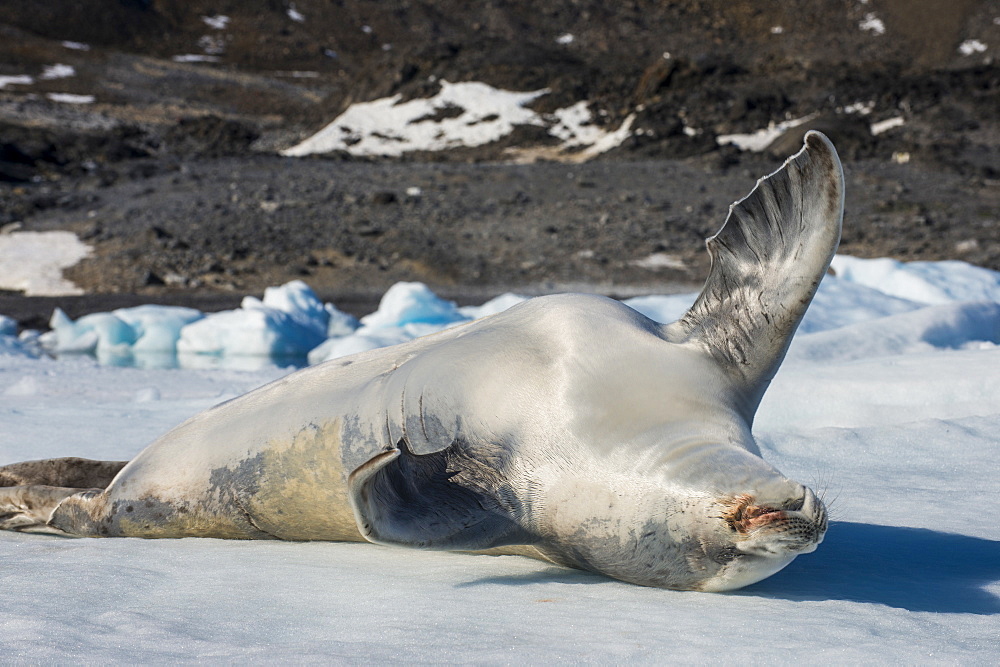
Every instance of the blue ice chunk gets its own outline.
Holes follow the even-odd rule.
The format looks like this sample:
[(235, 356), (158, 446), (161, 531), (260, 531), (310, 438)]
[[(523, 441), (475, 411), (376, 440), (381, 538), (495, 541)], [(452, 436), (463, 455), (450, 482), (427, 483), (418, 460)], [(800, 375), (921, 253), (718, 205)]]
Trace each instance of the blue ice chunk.
[(377, 311), (362, 318), (360, 323), (366, 327), (374, 328), (387, 327), (397, 327), (412, 323), (443, 324), (453, 322), (465, 321), (469, 319), (459, 311), (455, 303), (442, 299), (432, 292), (425, 284), (417, 282), (400, 282), (391, 286), (382, 297)]
[(118, 309), (113, 314), (130, 326), (136, 332), (136, 340), (131, 349), (136, 353), (165, 352), (170, 353), (174, 352), (183, 327), (204, 317), (200, 310), (191, 308), (172, 306), (150, 305), (142, 305), (137, 307)]
[(92, 353), (96, 352), (127, 351), (137, 340), (136, 330), (113, 313), (95, 313), (84, 316), (73, 322), (62, 310), (56, 308), (50, 320), (50, 326), (53, 330), (54, 348), (57, 352)]

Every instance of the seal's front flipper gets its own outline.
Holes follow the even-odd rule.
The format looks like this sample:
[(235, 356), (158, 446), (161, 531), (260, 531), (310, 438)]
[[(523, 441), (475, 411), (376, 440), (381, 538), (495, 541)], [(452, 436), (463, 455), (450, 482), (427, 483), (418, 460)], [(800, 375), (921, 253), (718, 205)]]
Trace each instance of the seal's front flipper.
[(354, 471), (349, 477), (349, 497), (359, 530), (367, 540), (377, 543), (428, 549), (453, 550), (480, 550), (515, 544), (530, 544), (536, 540), (515, 521), (517, 511), (498, 472), (463, 455), (461, 443), (456, 442), (444, 450), (428, 455), (413, 455), (404, 438), (397, 445), (373, 458)]
[(782, 361), (792, 336), (813, 297), (839, 243), (843, 211), (844, 179), (840, 162), (832, 143), (819, 132), (808, 132), (803, 149), (789, 159), (779, 170), (760, 180), (748, 196), (732, 205), (724, 227), (707, 242), (712, 261), (711, 272), (698, 299), (681, 320), (665, 327), (665, 336), (673, 342), (694, 344), (710, 353), (743, 394), (747, 420), (751, 421), (765, 389)]
[(57, 525), (53, 522), (56, 512), (69, 497), (78, 496), (68, 504), (86, 502), (102, 493), (128, 461), (102, 461), (71, 457), (29, 461), (0, 466), (0, 530), (67, 535), (86, 535), (90, 533), (72, 524)]
[(10, 486), (0, 487), (0, 530), (8, 530), (22, 532), (46, 533), (64, 535), (69, 533), (52, 526), (49, 522), (55, 511), (64, 500), (81, 492), (90, 491), (100, 492), (100, 489), (91, 489), (69, 488), (39, 485), (30, 486)]

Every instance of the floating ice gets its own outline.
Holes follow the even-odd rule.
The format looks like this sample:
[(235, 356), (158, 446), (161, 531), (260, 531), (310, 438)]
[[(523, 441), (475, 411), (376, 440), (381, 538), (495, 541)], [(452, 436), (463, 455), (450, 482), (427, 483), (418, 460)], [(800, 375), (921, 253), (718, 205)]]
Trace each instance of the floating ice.
[(74, 321), (57, 308), (50, 321), (51, 331), (42, 335), (38, 341), (44, 349), (59, 354), (93, 354), (103, 364), (148, 367), (170, 367), (176, 364), (174, 360), (181, 329), (204, 316), (196, 309), (168, 306), (144, 305), (138, 307), (119, 309), (110, 313), (93, 313)]
[(5, 356), (34, 356), (25, 347), (17, 337), (18, 324), (16, 320), (8, 316), (0, 315), (0, 357)]
[(115, 315), (133, 329), (136, 340), (131, 349), (136, 353), (169, 353), (175, 351), (182, 329), (186, 326), (205, 317), (200, 311), (192, 308), (148, 305), (113, 311)]
[(919, 308), (924, 304), (893, 296), (874, 288), (842, 278), (827, 275), (822, 282), (798, 330), (803, 333), (810, 333), (835, 329), (852, 324), (905, 312)]
[[(377, 310), (359, 320), (319, 300), (306, 283), (296, 281), (266, 290), (263, 298), (245, 297), (239, 309), (205, 315), (193, 309), (153, 306), (144, 306), (85, 316), (74, 322), (57, 309), (52, 319), (52, 331), (41, 338), (48, 348), (57, 352), (93, 353), (104, 361), (148, 366), (157, 364), (142, 355), (177, 355), (175, 362), (185, 367), (228, 367), (259, 368), (269, 360), (315, 363), (403, 342), (465, 322), (499, 313), (527, 299), (521, 295), (503, 294), (479, 306), (460, 307), (438, 296), (423, 283), (405, 282), (392, 285), (383, 296)], [(953, 349), (975, 344), (993, 345), (1000, 342), (1000, 273), (956, 261), (904, 263), (888, 259), (866, 260), (840, 255), (832, 262), (836, 275), (826, 275), (798, 331), (791, 355), (797, 358), (845, 360), (857, 357), (907, 353), (923, 349)], [(655, 321), (666, 323), (679, 319), (697, 297), (696, 293), (636, 297), (623, 302)], [(7, 334), (0, 333), (6, 350), (27, 349), (10, 337), (12, 324), (0, 322)]]
[(279, 287), (270, 287), (266, 289), (262, 301), (250, 296), (244, 298), (241, 305), (242, 309), (255, 309), (270, 308), (287, 313), (295, 322), (304, 328), (324, 337), (328, 335), (330, 312), (327, 308), (317, 297), (310, 287), (300, 280), (296, 280)]
[(410, 282), (400, 282), (390, 287), (381, 299), (378, 310), (360, 319), (361, 326), (349, 336), (331, 339), (310, 352), (308, 358), (310, 363), (315, 363), (394, 344), (439, 331), (446, 327), (471, 319), (458, 309), (454, 303), (440, 298), (422, 283)]
[(349, 335), (360, 327), (360, 323), (356, 317), (347, 313), (341, 311), (331, 304), (326, 304), (325, 309), (329, 318), (327, 327), (326, 336), (329, 338), (337, 338)]
[(304, 328), (287, 313), (269, 308), (250, 308), (213, 313), (185, 327), (177, 344), (178, 353), (224, 356), (240, 356), (291, 357), (304, 355), (313, 347), (321, 342), (314, 331)]
[(326, 339), (331, 314), (308, 287), (299, 280), (278, 288), (267, 288), (263, 302), (251, 296), (245, 298), (240, 309), (211, 314), (184, 327), (177, 344), (177, 353), (183, 353), (228, 357), (237, 356), (261, 356), (274, 358), (303, 357)]
[(112, 313), (94, 313), (85, 316), (76, 321), (71, 320), (62, 310), (57, 308), (50, 320), (51, 334), (46, 338), (51, 342), (50, 346), (55, 352), (72, 353), (119, 352), (126, 353), (137, 339), (134, 329)]
[(402, 327), (387, 327), (375, 328), (363, 327), (350, 336), (329, 339), (309, 352), (307, 357), (310, 364), (315, 364), (349, 355), (405, 342), (417, 337), (423, 333), (432, 333), (440, 330), (443, 326), (425, 325), (419, 329), (412, 325)]
[(466, 319), (454, 303), (440, 298), (436, 295), (424, 284), (415, 282), (400, 282), (389, 288), (382, 298), (377, 311), (361, 318), (361, 324), (367, 328), (397, 327), (412, 323), (429, 324), (443, 324)]

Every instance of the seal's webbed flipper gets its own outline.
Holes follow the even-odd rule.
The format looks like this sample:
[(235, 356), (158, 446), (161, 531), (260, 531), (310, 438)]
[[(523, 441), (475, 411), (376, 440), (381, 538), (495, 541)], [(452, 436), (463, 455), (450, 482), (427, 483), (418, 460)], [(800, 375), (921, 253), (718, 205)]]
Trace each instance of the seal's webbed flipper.
[(745, 397), (746, 418), (751, 419), (767, 386), (783, 358), (792, 337), (832, 259), (839, 241), (843, 211), (844, 181), (841, 165), (832, 143), (823, 135), (815, 131), (807, 133), (803, 149), (787, 160), (779, 170), (760, 180), (749, 195), (732, 205), (723, 228), (706, 242), (713, 262), (710, 274), (698, 299), (682, 319), (664, 328), (669, 341), (694, 344), (706, 349), (734, 381)]
[[(531, 537), (514, 521), (512, 507), (502, 501), (496, 490), (499, 484), (491, 491), (489, 480), (500, 481), (487, 468), (476, 465), (475, 475), (468, 474), (472, 460), (463, 456), (457, 442), (442, 451), (426, 455), (412, 454), (404, 438), (394, 448), (384, 451), (355, 470), (349, 477), (349, 497), (359, 530), (367, 540), (377, 543), (428, 549), (453, 550), (480, 550), (507, 545), (532, 543)], [(453, 464), (461, 457), (461, 465)]]
[(90, 491), (100, 492), (100, 489), (67, 488), (43, 485), (28, 485), (24, 486), (0, 486), (0, 530), (67, 535), (66, 531), (53, 526), (49, 523), (54, 512), (64, 500), (81, 492)]

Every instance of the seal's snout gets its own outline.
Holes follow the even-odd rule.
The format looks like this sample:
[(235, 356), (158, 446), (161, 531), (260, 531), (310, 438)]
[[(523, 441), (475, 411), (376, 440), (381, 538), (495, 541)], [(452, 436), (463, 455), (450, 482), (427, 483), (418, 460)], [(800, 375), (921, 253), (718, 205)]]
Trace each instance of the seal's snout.
[(826, 510), (823, 504), (810, 489), (803, 487), (800, 495), (778, 501), (763, 502), (749, 494), (738, 495), (723, 504), (723, 511), (720, 517), (734, 533), (737, 549), (744, 552), (762, 555), (777, 555), (783, 553), (812, 551), (822, 540), (827, 528)]
[(822, 540), (827, 527), (826, 510), (821, 500), (808, 488), (784, 480), (773, 486), (766, 494), (745, 493), (725, 498), (716, 504), (723, 510), (715, 515), (727, 534), (715, 544), (721, 547), (713, 554), (715, 562), (725, 564), (717, 573), (699, 584), (699, 590), (710, 591), (732, 590), (756, 582), (777, 572), (799, 555), (813, 551)]
[(723, 511), (720, 517), (737, 533), (746, 534), (759, 527), (771, 522), (785, 517), (787, 511), (794, 511), (802, 508), (805, 502), (805, 498), (795, 499), (780, 503), (759, 503), (751, 494), (739, 494), (723, 504)]

